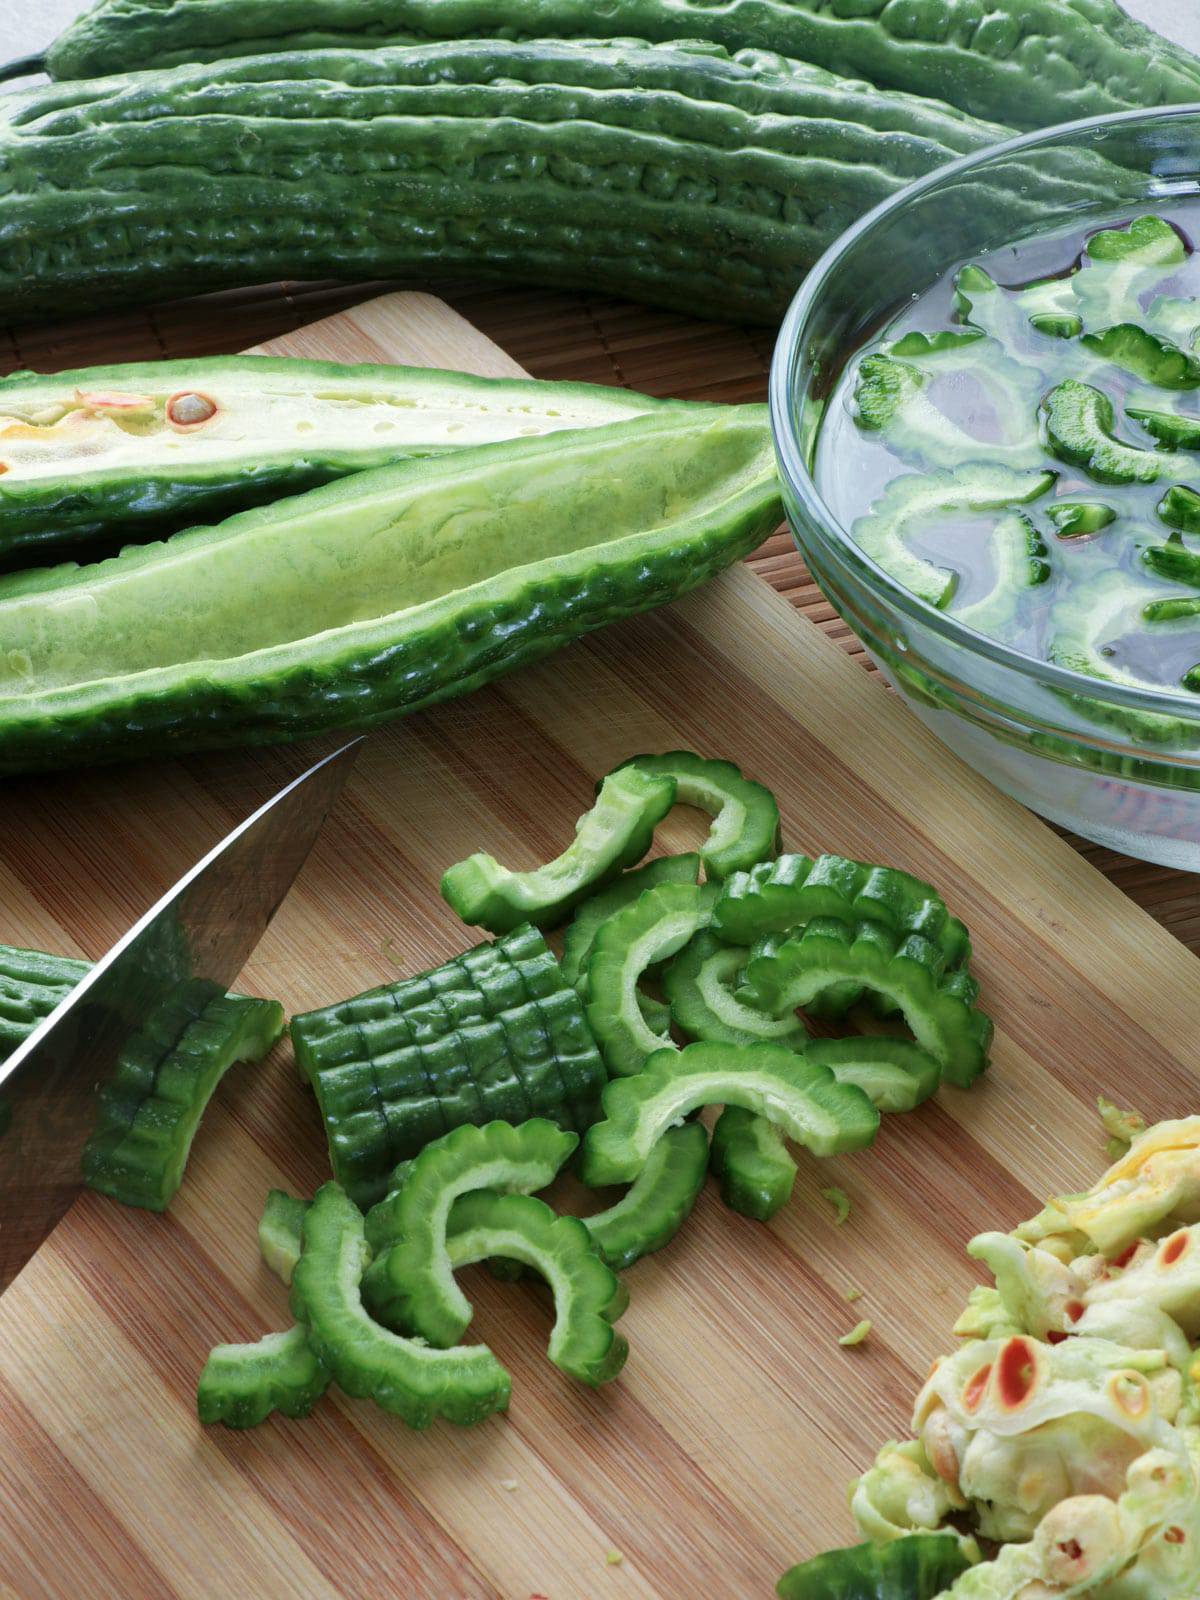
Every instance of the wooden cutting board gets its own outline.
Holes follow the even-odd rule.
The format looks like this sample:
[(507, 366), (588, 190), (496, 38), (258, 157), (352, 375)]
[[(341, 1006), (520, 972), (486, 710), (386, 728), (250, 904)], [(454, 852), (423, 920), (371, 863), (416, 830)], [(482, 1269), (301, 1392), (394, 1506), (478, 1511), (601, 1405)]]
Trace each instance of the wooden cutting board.
[[(183, 1191), (163, 1219), (85, 1195), (0, 1303), (0, 1595), (26, 1600), (393, 1600), (765, 1597), (791, 1561), (852, 1537), (843, 1490), (881, 1441), (905, 1429), (909, 1401), (975, 1276), (962, 1246), (981, 1227), (1010, 1227), (1050, 1190), (1083, 1186), (1104, 1164), (1093, 1099), (1101, 1089), (1158, 1117), (1196, 1110), (1198, 961), (1051, 832), (956, 761), (889, 695), (745, 568), (666, 610), (613, 628), (481, 694), (375, 733), (305, 872), (241, 983), (299, 1011), (441, 960), (471, 941), (436, 895), (441, 869), (477, 847), (529, 866), (561, 849), (598, 776), (630, 753), (684, 746), (732, 757), (780, 796), (788, 845), (884, 860), (933, 879), (974, 931), (984, 1002), (999, 1024), (993, 1070), (982, 1085), (887, 1122), (873, 1151), (825, 1164), (804, 1160), (793, 1203), (768, 1227), (731, 1215), (709, 1191), (675, 1244), (632, 1270), (627, 1371), (599, 1394), (572, 1385), (544, 1360), (547, 1317), (536, 1289), (471, 1275), (477, 1329), (514, 1373), (512, 1411), (471, 1431), (440, 1425), (422, 1436), (363, 1403), (328, 1398), (311, 1419), (238, 1434), (196, 1424), (193, 1387), (209, 1346), (287, 1325), (285, 1294), (258, 1262), (254, 1228), (269, 1186), (309, 1193), (327, 1174), (320, 1127), (284, 1044), (262, 1068), (230, 1075), (200, 1133)], [(324, 747), (314, 745), (5, 785), (0, 816), (0, 939), (95, 957), (208, 845)], [(507, 374), (515, 365), (437, 300), (392, 296), (277, 342), (276, 353), (425, 362)], [(701, 825), (678, 812), (660, 838), (664, 849), (688, 847)], [(838, 1228), (820, 1190), (837, 1184), (852, 1197), (851, 1219)], [(836, 1339), (863, 1316), (875, 1325), (865, 1345), (847, 1350)]]

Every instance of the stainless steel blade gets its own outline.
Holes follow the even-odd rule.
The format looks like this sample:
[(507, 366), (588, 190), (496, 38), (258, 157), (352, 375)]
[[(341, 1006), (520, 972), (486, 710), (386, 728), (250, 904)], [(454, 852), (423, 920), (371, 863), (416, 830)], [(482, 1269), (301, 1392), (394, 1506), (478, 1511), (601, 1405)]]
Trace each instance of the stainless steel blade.
[(83, 1151), (96, 1122), (97, 1096), (138, 1027), (181, 983), (211, 984), (213, 994), (232, 985), (294, 881), (360, 750), (359, 738), (298, 777), (227, 836), (154, 905), (0, 1067), (0, 1293), (10, 1283), (65, 1212), (80, 1188)]

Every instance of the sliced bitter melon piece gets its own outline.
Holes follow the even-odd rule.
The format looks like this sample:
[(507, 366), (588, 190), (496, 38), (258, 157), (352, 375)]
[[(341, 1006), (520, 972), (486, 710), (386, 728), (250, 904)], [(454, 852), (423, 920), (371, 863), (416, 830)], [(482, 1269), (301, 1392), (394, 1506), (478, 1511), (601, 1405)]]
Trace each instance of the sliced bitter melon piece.
[(302, 1250), (304, 1218), (309, 1208), (309, 1202), (296, 1198), (281, 1190), (273, 1189), (269, 1193), (258, 1227), (260, 1253), (264, 1262), (285, 1286), (290, 1286), (296, 1265)]
[(1073, 338), (1082, 331), (1083, 324), (1075, 306), (1070, 280), (1051, 280), (1013, 289), (1001, 286), (980, 266), (973, 263), (960, 270), (955, 281), (955, 302), (958, 315), (971, 329), (988, 334), (1004, 351), (1019, 349), (1030, 328), (1048, 337), (1063, 339)]
[(952, 980), (963, 976), (959, 972), (945, 976), (945, 959), (934, 943), (917, 934), (898, 934), (874, 922), (849, 923), (833, 917), (818, 917), (789, 939), (771, 935), (757, 946), (746, 967), (746, 983), (738, 996), (778, 1017), (793, 1011), (834, 982), (855, 982), (878, 993), (886, 1003), (899, 1009), (918, 1043), (940, 1064), (946, 1079), (965, 1088), (985, 1069), (993, 1025)]
[(1189, 549), (1180, 540), (1172, 539), (1164, 543), (1143, 547), (1140, 557), (1141, 563), (1157, 576), (1170, 581), (1200, 588), (1200, 552)]
[(908, 475), (894, 479), (868, 513), (854, 523), (852, 533), (860, 548), (889, 574), (920, 598), (943, 609), (953, 599), (958, 576), (911, 552), (905, 538), (919, 521), (954, 511), (982, 512), (1000, 510), (1034, 501), (1053, 486), (1056, 476), (1053, 472), (1022, 471), (1000, 464), (968, 464), (953, 472), (942, 471), (924, 475)]
[(697, 808), (714, 818), (707, 838), (699, 851), (707, 878), (721, 879), (778, 854), (782, 837), (779, 810), (775, 797), (764, 785), (746, 778), (733, 762), (702, 757), (686, 750), (659, 755), (643, 755), (632, 758), (617, 771), (632, 767), (646, 775), (670, 779), (676, 782), (676, 803)]
[(1136, 219), (1126, 228), (1103, 230), (1089, 239), (1081, 266), (1069, 279), (1082, 317), (1089, 328), (1102, 329), (1120, 323), (1150, 288), (1186, 262), (1188, 251), (1181, 236), (1171, 224), (1158, 216), (1148, 215)]
[[(213, 995), (157, 1061), (141, 1102), (118, 1109), (116, 1100), (102, 1099), (100, 1119), (83, 1155), (83, 1172), (85, 1184), (125, 1204), (163, 1211), (180, 1186), (191, 1147), (204, 1112), (226, 1072), (236, 1063), (260, 1061), (281, 1037), (284, 1026), (283, 1008), (276, 1002), (218, 994)], [(145, 1042), (145, 1030), (125, 1048), (124, 1061)], [(123, 1063), (117, 1064), (116, 1085), (124, 1082)]]
[(353, 1397), (368, 1398), (414, 1427), (423, 1429), (439, 1416), (459, 1424), (471, 1424), (507, 1407), (511, 1388), (509, 1375), (486, 1346), (472, 1345), (457, 1349), (440, 1349), (397, 1335), (374, 1320), (363, 1305), (360, 1286), (369, 1257), (362, 1214), (337, 1183), (329, 1182), (319, 1190), (304, 1221), (304, 1247), (293, 1278), (293, 1308), (306, 1328), (310, 1345), (341, 1388)]
[(623, 1270), (641, 1258), (662, 1248), (675, 1236), (691, 1212), (704, 1181), (709, 1163), (708, 1134), (702, 1122), (694, 1121), (666, 1130), (653, 1148), (646, 1163), (624, 1195), (607, 1210), (582, 1219), (602, 1258), (616, 1271)]
[[(1036, 373), (1009, 359), (995, 342), (974, 333), (943, 333), (937, 346), (926, 336), (913, 334), (863, 359), (857, 371), (853, 400), (855, 418), (861, 430), (880, 434), (892, 451), (919, 466), (949, 466), (966, 460), (1031, 466), (1040, 458), (1035, 421), (1039, 381)], [(1008, 436), (1000, 440), (981, 439), (966, 431), (940, 408), (927, 392), (939, 368), (970, 372), (989, 393)], [(957, 351), (946, 341), (959, 340)]]
[(469, 1325), (473, 1310), (455, 1280), (445, 1243), (452, 1204), (461, 1195), (480, 1188), (529, 1193), (548, 1186), (579, 1141), (547, 1120), (534, 1118), (516, 1127), (503, 1122), (457, 1128), (424, 1148), (407, 1169), (404, 1183), (386, 1199), (387, 1227), (396, 1243), (379, 1255), (363, 1277), (363, 1294), (374, 1315), (389, 1327), (409, 1329), (439, 1348), (454, 1345)]
[(675, 803), (677, 786), (673, 778), (644, 773), (635, 768), (622, 768), (603, 781), (593, 807), (576, 822), (576, 839), (558, 858), (536, 869), (520, 872), (507, 869), (487, 854), (477, 854), (447, 869), (441, 884), (442, 895), (464, 922), (483, 926), (493, 933), (505, 933), (525, 922), (551, 927), (564, 919), (576, 904), (624, 868), (639, 860), (651, 846), (654, 829)]
[(579, 1169), (581, 1179), (590, 1186), (633, 1181), (645, 1167), (657, 1141), (691, 1112), (707, 1104), (738, 1105), (778, 1123), (789, 1137), (821, 1156), (865, 1147), (874, 1139), (880, 1116), (866, 1095), (855, 1086), (839, 1084), (827, 1067), (783, 1048), (765, 1043), (743, 1046), (698, 1042), (679, 1052), (657, 1052), (637, 1076), (610, 1081), (603, 1095), (605, 1120), (594, 1125), (584, 1138)]
[(788, 853), (726, 881), (712, 911), (711, 930), (725, 942), (749, 947), (768, 934), (791, 932), (818, 916), (874, 920), (897, 932), (920, 934), (939, 946), (948, 970), (968, 962), (972, 950), (967, 929), (958, 918), (951, 916), (934, 886), (903, 870), (826, 854), (816, 857)]
[(808, 1029), (795, 1017), (776, 1019), (737, 1000), (734, 991), (750, 953), (749, 949), (724, 943), (707, 930), (698, 933), (667, 967), (662, 980), (673, 1022), (691, 1039), (738, 1044), (768, 1041), (801, 1050), (808, 1041)]
[(1111, 506), (1099, 501), (1075, 499), (1057, 501), (1045, 508), (1049, 519), (1054, 523), (1058, 537), (1066, 539), (1089, 536), (1099, 533), (1116, 521), (1117, 513)]
[(701, 862), (698, 852), (658, 858), (623, 873), (605, 888), (590, 896), (580, 904), (565, 932), (560, 966), (564, 981), (573, 986), (578, 984), (599, 927), (608, 918), (634, 901), (647, 889), (663, 883), (698, 883)]
[(1200, 360), (1166, 340), (1135, 323), (1121, 322), (1099, 332), (1082, 335), (1082, 345), (1102, 360), (1143, 379), (1159, 388), (1171, 390), (1190, 390), (1200, 387)]
[[(796, 1171), (780, 1127), (737, 1106), (726, 1106), (714, 1127), (710, 1165), (720, 1181), (723, 1200), (730, 1208), (758, 1220), (767, 1221), (790, 1199)], [(857, 1085), (881, 1113), (908, 1112), (933, 1094), (942, 1078), (940, 1066), (926, 1051), (908, 1041), (881, 1037), (853, 1037), (837, 1039), (813, 1039), (803, 1048), (807, 1059), (829, 1069), (839, 1083)]]
[(1169, 452), (1141, 449), (1116, 438), (1113, 402), (1100, 390), (1070, 378), (1057, 385), (1044, 399), (1042, 409), (1047, 442), (1057, 457), (1080, 468), (1096, 481), (1108, 484), (1152, 483), (1174, 473), (1177, 465)]
[(1200, 450), (1200, 418), (1143, 405), (1127, 405), (1125, 409), (1128, 417), (1142, 426), (1164, 448), (1172, 450)]
[(1190, 601), (1163, 600), (1161, 590), (1139, 584), (1125, 571), (1112, 571), (1072, 586), (1056, 603), (1050, 615), (1050, 641), (1047, 654), (1050, 662), (1098, 679), (1140, 687), (1153, 687), (1152, 681), (1114, 661), (1110, 643), (1140, 628), (1144, 622), (1170, 620), (1173, 605), (1187, 606)]
[(1017, 615), (1026, 594), (1047, 582), (1052, 572), (1047, 544), (1027, 513), (1014, 511), (1000, 518), (992, 529), (989, 541), (993, 564), (992, 586), (987, 594), (963, 607), (951, 607), (952, 614), (960, 621), (979, 632), (996, 637), (1002, 636)]
[(1159, 519), (1174, 530), (1186, 533), (1200, 533), (1200, 494), (1187, 486), (1175, 484), (1170, 487), (1160, 501), (1156, 509)]
[(639, 1006), (637, 983), (647, 967), (675, 954), (708, 922), (715, 893), (706, 886), (670, 882), (645, 891), (636, 901), (605, 921), (598, 930), (586, 966), (586, 1014), (611, 1077), (638, 1073), (648, 1056), (658, 1050), (675, 1048), (668, 1035), (653, 1032)]
[(775, 1592), (784, 1600), (938, 1600), (972, 1564), (963, 1550), (960, 1539), (953, 1533), (911, 1534), (884, 1544), (867, 1543), (829, 1552), (794, 1567), (780, 1578)]
[(308, 1415), (331, 1381), (331, 1374), (312, 1349), (305, 1328), (296, 1325), (285, 1332), (270, 1333), (255, 1343), (217, 1345), (211, 1352), (198, 1382), (197, 1405), (200, 1422), (207, 1424), (222, 1423), (229, 1427), (246, 1428), (263, 1423), (275, 1410), (292, 1419)]

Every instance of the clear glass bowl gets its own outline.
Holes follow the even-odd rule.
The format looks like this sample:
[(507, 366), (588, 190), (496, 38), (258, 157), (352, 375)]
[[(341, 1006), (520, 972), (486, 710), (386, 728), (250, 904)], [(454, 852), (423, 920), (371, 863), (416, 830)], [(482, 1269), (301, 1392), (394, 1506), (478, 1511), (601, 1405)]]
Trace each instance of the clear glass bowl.
[(920, 718), (949, 746), (1004, 790), (1048, 818), (1115, 849), (1171, 866), (1200, 872), (1200, 695), (1111, 684), (1040, 661), (975, 632), (916, 597), (864, 555), (827, 508), (812, 475), (821, 418), (845, 363), (908, 303), (940, 280), (957, 263), (1047, 232), (1101, 226), (1200, 193), (1200, 106), (1092, 119), (1014, 140), (947, 166), (874, 210), (824, 255), (795, 297), (778, 338), (771, 374), (771, 413), (788, 515), (796, 541), (821, 588)]

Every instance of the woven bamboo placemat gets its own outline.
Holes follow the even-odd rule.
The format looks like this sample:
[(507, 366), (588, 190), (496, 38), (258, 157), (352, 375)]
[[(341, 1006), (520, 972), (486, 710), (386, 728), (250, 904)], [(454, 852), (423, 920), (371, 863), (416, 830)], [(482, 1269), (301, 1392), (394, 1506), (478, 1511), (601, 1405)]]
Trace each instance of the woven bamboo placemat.
[[(765, 400), (773, 336), (770, 329), (717, 326), (616, 300), (543, 290), (439, 285), (433, 289), (537, 377), (626, 385), (656, 395), (729, 402)], [(184, 301), (145, 311), (0, 330), (0, 370), (27, 367), (44, 372), (108, 362), (232, 352), (276, 336), (401, 284), (275, 284)], [(1193, 875), (1149, 865), (1073, 838), (1071, 843), (1192, 949), (1200, 951), (1200, 900)], [(857, 640), (821, 595), (786, 533), (779, 532), (751, 556), (749, 565), (869, 671), (874, 671)]]

